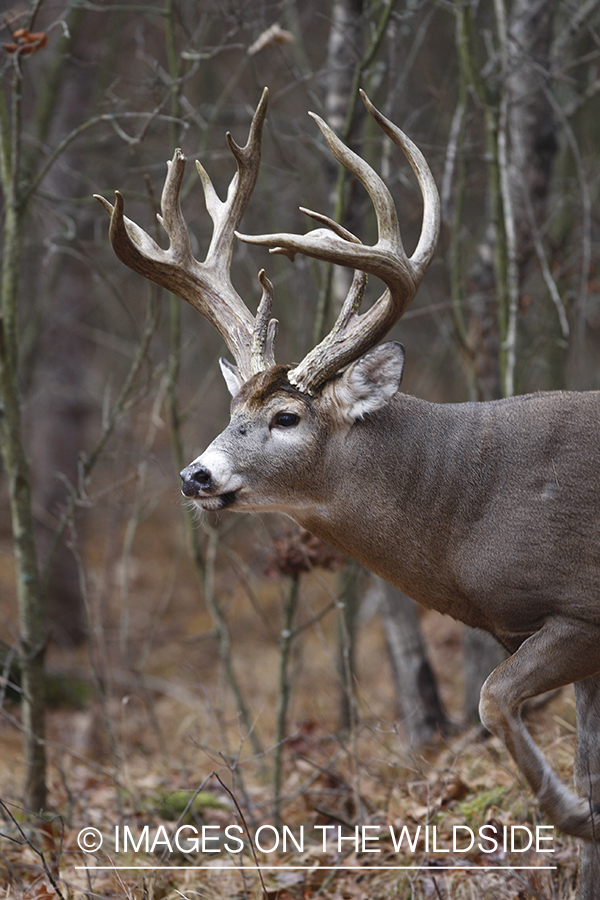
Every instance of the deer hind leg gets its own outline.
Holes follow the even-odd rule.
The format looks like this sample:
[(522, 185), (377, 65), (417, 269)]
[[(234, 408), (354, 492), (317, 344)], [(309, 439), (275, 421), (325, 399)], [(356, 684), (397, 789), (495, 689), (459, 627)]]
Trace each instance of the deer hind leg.
[[(575, 683), (575, 694), (577, 717), (577, 750), (575, 760), (575, 785), (578, 795), (588, 803), (600, 804), (600, 675)], [(593, 900), (600, 896), (600, 844), (592, 841), (582, 841), (580, 848), (577, 896), (578, 900)], [(596, 841), (600, 841), (600, 834), (595, 834)]]
[[(589, 781), (586, 785), (584, 799), (578, 797), (561, 783), (533, 741), (521, 719), (520, 706), (529, 698), (570, 683), (588, 679), (600, 671), (600, 627), (581, 621), (556, 617), (547, 621), (540, 631), (528, 638), (513, 655), (492, 672), (482, 688), (480, 706), (481, 720), (488, 729), (502, 739), (528, 782), (551, 823), (565, 832), (591, 841), (600, 840), (600, 805), (594, 792), (590, 798)], [(582, 747), (578, 772), (590, 754), (590, 746), (594, 739), (591, 734)], [(585, 778), (578, 775), (578, 783), (583, 786)], [(592, 754), (597, 760), (600, 752), (596, 748)]]

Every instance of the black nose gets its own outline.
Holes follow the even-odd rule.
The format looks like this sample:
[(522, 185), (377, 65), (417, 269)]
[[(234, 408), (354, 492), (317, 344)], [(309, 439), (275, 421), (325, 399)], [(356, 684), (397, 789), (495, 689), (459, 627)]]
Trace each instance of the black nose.
[(192, 464), (181, 471), (180, 476), (182, 480), (182, 493), (187, 497), (196, 497), (200, 492), (209, 490), (212, 486), (212, 474), (206, 467)]

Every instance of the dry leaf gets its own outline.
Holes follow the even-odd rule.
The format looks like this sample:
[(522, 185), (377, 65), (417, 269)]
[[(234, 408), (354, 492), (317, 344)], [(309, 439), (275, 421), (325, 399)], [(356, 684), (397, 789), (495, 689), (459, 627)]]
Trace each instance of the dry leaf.
[(261, 34), (248, 49), (248, 55), (254, 55), (267, 47), (279, 44), (290, 43), (295, 40), (291, 32), (283, 30), (278, 24), (274, 24), (269, 28), (262, 32)]

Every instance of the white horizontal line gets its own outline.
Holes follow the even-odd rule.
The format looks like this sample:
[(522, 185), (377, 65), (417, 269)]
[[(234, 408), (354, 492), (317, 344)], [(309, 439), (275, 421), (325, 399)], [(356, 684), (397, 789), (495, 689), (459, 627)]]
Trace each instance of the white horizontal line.
[(329, 870), (356, 870), (360, 871), (371, 870), (419, 870), (423, 871), (458, 870), (472, 870), (476, 871), (503, 870), (513, 871), (518, 870), (556, 870), (558, 866), (472, 866), (466, 865), (444, 866), (435, 865), (391, 866), (382, 865), (374, 866), (299, 866), (255, 865), (230, 866), (226, 865), (182, 866), (115, 866), (75, 866), (76, 870), (96, 871), (101, 870), (149, 870), (153, 871), (168, 870), (222, 870), (229, 871), (252, 870), (260, 871), (269, 870), (306, 871)]

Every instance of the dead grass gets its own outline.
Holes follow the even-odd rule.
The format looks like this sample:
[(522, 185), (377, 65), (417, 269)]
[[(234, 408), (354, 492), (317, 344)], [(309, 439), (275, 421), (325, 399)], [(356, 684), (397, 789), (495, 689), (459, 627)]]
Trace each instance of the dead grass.
[[(23, 767), (16, 707), (0, 723), (0, 793), (6, 804), (0, 849), (0, 876), (9, 897), (19, 898), (82, 897), (139, 898), (265, 898), (284, 900), (363, 898), (370, 900), (567, 899), (575, 895), (576, 843), (556, 834), (552, 854), (452, 849), (452, 826), (470, 827), (543, 825), (532, 797), (498, 742), (464, 730), (424, 752), (414, 752), (406, 743), (396, 710), (379, 617), (370, 615), (361, 623), (356, 684), (357, 720), (350, 735), (337, 735), (339, 696), (336, 669), (338, 623), (334, 609), (307, 628), (293, 645), (291, 699), (284, 756), (282, 823), (275, 823), (273, 811), (273, 739), (277, 701), (278, 642), (282, 601), (288, 582), (264, 578), (269, 534), (263, 524), (254, 525), (255, 543), (248, 548), (234, 530), (218, 559), (217, 594), (229, 624), (234, 667), (263, 753), (253, 750), (224, 676), (212, 622), (204, 609), (197, 581), (179, 546), (175, 521), (141, 526), (130, 568), (129, 627), (124, 632), (116, 540), (93, 548), (89, 591), (95, 625), (93, 655), (104, 692), (83, 708), (50, 710), (48, 726), (52, 823), (40, 830), (37, 818), (18, 809)], [(462, 701), (461, 626), (429, 612), (422, 624), (444, 701), (458, 724)], [(566, 783), (572, 779), (574, 709), (571, 692), (565, 691), (529, 717), (532, 733)], [(310, 622), (331, 603), (336, 581), (334, 572), (303, 576), (298, 624)], [(217, 837), (218, 853), (164, 852), (182, 824)], [(94, 680), (87, 652), (53, 650), (49, 654), (50, 668)], [(252, 836), (281, 837), (283, 824), (298, 838), (304, 828), (302, 851), (289, 840), (286, 853), (251, 851)], [(144, 832), (163, 839), (153, 848), (115, 849), (115, 827), (122, 840), (126, 825), (137, 841)], [(84, 855), (76, 842), (80, 830), (91, 825), (105, 837), (101, 851)], [(226, 853), (225, 828), (243, 828), (244, 852)], [(390, 825), (397, 836), (404, 825), (412, 838), (421, 829), (414, 851), (394, 848)], [(357, 826), (378, 839), (358, 852), (347, 839)], [(14, 613), (7, 603), (3, 611), (6, 636), (14, 632)], [(550, 866), (554, 870), (486, 869), (482, 866)], [(244, 578), (232, 552), (241, 554), (252, 575)], [(322, 826), (331, 826), (326, 847), (322, 846)], [(115, 868), (119, 865), (157, 867), (135, 871)], [(186, 804), (200, 788), (203, 795), (186, 811)], [(435, 825), (438, 852), (430, 845)], [(77, 867), (108, 866), (94, 872)], [(238, 870), (240, 863), (262, 870)]]

